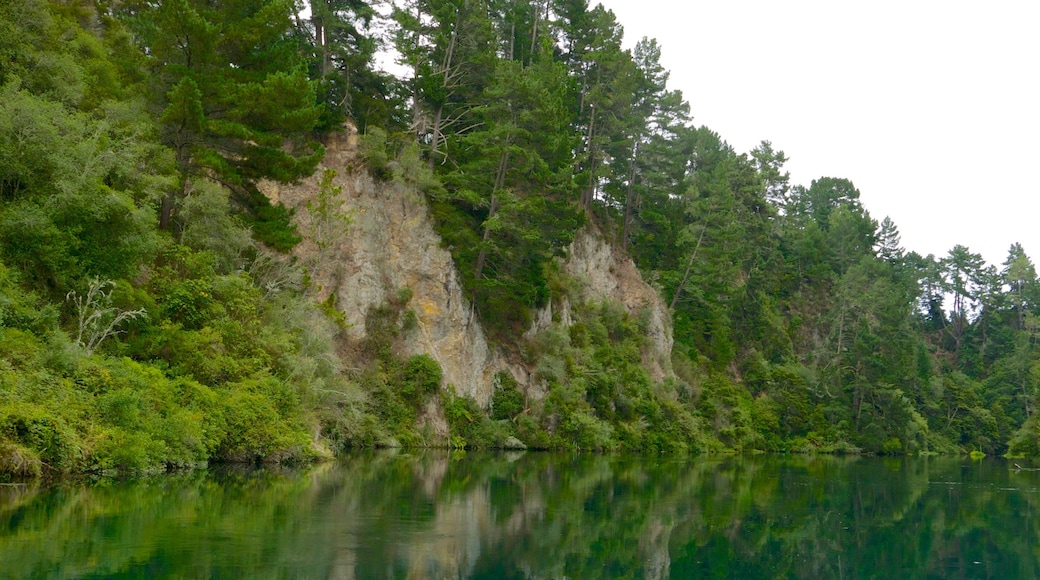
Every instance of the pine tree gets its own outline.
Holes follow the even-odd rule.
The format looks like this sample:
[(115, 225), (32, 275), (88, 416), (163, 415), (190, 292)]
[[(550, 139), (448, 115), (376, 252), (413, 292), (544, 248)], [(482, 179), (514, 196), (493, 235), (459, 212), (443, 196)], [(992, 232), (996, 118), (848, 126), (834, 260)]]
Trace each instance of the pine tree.
[(123, 15), (149, 57), (148, 65), (154, 72), (151, 98), (159, 109), (163, 142), (174, 150), (183, 177), (181, 189), (172, 191), (163, 199), (159, 222), (164, 229), (170, 227), (177, 201), (188, 191), (190, 180), (202, 175), (213, 176), (232, 189), (247, 208), (264, 207), (264, 201), (253, 185), (262, 177), (289, 183), (311, 173), (323, 154), (323, 149), (309, 137), (321, 113), (297, 43), (293, 37), (293, 3), (283, 0), (225, 2), (215, 6), (200, 0), (171, 0), (154, 5), (123, 6)]
[(901, 261), (905, 252), (904, 248), (900, 245), (901, 241), (901, 237), (895, 224), (887, 215), (882, 221), (877, 236), (877, 240), (875, 245), (878, 256), (887, 262), (895, 264)]

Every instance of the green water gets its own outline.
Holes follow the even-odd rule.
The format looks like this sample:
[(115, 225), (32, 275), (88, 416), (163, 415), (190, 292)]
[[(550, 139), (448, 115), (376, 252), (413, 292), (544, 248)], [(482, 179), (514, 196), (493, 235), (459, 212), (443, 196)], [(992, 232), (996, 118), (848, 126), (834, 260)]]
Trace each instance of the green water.
[(0, 577), (117, 578), (142, 577), (233, 578), (607, 578), (1036, 578), (1040, 570), (1040, 473), (999, 460), (778, 457), (681, 458), (582, 456), (543, 454), (426, 454), (359, 454), (336, 463), (303, 470), (214, 470), (134, 482), (66, 483), (54, 487), (0, 486)]

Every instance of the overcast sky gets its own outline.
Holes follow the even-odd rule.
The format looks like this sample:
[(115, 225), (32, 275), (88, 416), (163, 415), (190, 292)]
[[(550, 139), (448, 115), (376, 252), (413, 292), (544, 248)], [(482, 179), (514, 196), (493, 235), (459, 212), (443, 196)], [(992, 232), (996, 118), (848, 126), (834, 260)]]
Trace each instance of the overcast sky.
[(766, 139), (786, 153), (793, 183), (807, 185), (820, 176), (847, 177), (860, 189), (862, 203), (878, 222), (888, 214), (899, 227), (905, 248), (942, 257), (956, 244), (963, 244), (999, 267), (1013, 242), (1020, 242), (1035, 263), (1040, 259), (1040, 187), (1037, 177), (1040, 148), (1040, 2), (822, 1), (713, 0), (709, 1), (602, 0), (624, 27), (627, 48), (644, 36), (657, 38), (663, 49), (662, 64), (671, 71), (670, 88), (683, 90), (696, 124), (711, 128), (742, 153)]

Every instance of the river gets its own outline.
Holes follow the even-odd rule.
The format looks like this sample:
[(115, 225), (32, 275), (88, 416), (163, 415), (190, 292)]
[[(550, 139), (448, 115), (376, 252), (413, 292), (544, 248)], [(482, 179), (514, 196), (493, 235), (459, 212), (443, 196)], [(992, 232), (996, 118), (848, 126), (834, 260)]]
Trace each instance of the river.
[(662, 457), (504, 453), (399, 452), (353, 454), (336, 462), (303, 469), (213, 469), (133, 481), (65, 482), (49, 486), (0, 486), (0, 577), (9, 578), (725, 578), (1040, 578), (1040, 474), (1031, 463), (991, 459), (800, 456)]

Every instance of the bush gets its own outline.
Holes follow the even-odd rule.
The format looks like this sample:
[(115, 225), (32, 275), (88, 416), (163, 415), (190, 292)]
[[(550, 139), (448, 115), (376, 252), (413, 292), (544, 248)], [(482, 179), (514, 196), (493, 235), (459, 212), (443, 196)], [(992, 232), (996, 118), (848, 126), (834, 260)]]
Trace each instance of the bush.
[(549, 434), (537, 420), (529, 414), (524, 414), (516, 417), (516, 421), (517, 437), (527, 445), (529, 449), (536, 449), (547, 450), (553, 448), (553, 443)]
[(137, 430), (114, 427), (103, 430), (95, 443), (91, 457), (91, 467), (103, 474), (114, 474), (135, 475), (160, 471), (163, 465), (165, 446), (145, 433)]
[(888, 455), (901, 454), (903, 451), (903, 445), (899, 438), (891, 437), (884, 442), (882, 446), (882, 453)]
[(567, 437), (567, 446), (580, 451), (611, 451), (617, 446), (613, 439), (613, 429), (608, 423), (584, 411), (580, 411), (572, 414), (563, 421), (561, 428), (562, 434)]
[(59, 472), (69, 472), (80, 467), (83, 456), (82, 442), (75, 432), (63, 418), (35, 404), (22, 403), (0, 407), (0, 439), (27, 449), (40, 459), (43, 465)]
[(1023, 424), (1013, 435), (1008, 444), (1008, 453), (1017, 456), (1035, 457), (1040, 456), (1040, 420), (1037, 415), (1033, 415), (1023, 423)]
[(6, 327), (21, 330), (39, 335), (45, 334), (56, 327), (58, 319), (58, 310), (52, 305), (44, 304), (35, 293), (19, 286), (20, 278), (17, 273), (0, 263), (0, 327)]
[(250, 381), (233, 386), (223, 405), (222, 414), (225, 418), (227, 433), (217, 451), (217, 456), (223, 460), (235, 462), (293, 462), (305, 460), (308, 456), (310, 437), (297, 425), (292, 424), (292, 416), (284, 416), (279, 410), (277, 402), (261, 393), (265, 390), (270, 390), (273, 385), (263, 384), (275, 379), (262, 382)]
[(300, 242), (302, 238), (298, 234), (292, 220), (293, 212), (281, 204), (274, 204), (262, 193), (257, 190), (253, 189), (238, 196), (238, 200), (245, 209), (244, 218), (251, 228), (256, 238), (265, 245), (277, 251), (288, 252)]
[(417, 404), (425, 400), (427, 396), (435, 393), (439, 390), (443, 375), (442, 370), (438, 362), (427, 354), (421, 354), (408, 357), (402, 375), (402, 392), (405, 396), (414, 397)]
[(390, 167), (391, 156), (388, 150), (388, 136), (385, 130), (370, 125), (364, 134), (358, 135), (358, 152), (369, 172), (376, 178), (382, 180), (389, 180), (393, 176)]
[(179, 209), (180, 219), (183, 223), (180, 242), (198, 251), (207, 251), (214, 256), (217, 272), (228, 273), (239, 270), (245, 265), (246, 257), (255, 254), (257, 249), (250, 232), (236, 217), (232, 215), (227, 189), (213, 182), (203, 179), (197, 179), (191, 183), (192, 190), (183, 201)]
[(84, 373), (95, 377), (93, 382), (78, 382), (95, 394), (93, 423), (100, 430), (93, 436), (90, 451), (91, 470), (129, 474), (158, 471), (167, 468), (190, 467), (206, 463), (225, 435), (220, 405), (210, 389), (192, 380), (181, 377), (171, 380), (155, 368), (125, 358), (105, 361), (84, 369)]
[(518, 383), (506, 372), (499, 372), (495, 378), (491, 407), (492, 419), (499, 420), (512, 419), (525, 409), (525, 396), (520, 392)]
[(472, 397), (461, 397), (455, 394), (453, 386), (442, 398), (445, 414), (450, 430), (450, 443), (453, 448), (484, 449), (501, 447), (511, 434), (507, 426), (499, 422), (493, 422), (480, 408)]
[(11, 479), (25, 479), (41, 477), (42, 469), (42, 462), (39, 457), (33, 450), (13, 442), (0, 440), (0, 481), (7, 481)]
[(412, 292), (409, 288), (402, 288), (383, 305), (372, 307), (366, 312), (365, 325), (365, 346), (369, 353), (386, 361), (395, 359), (392, 348), (394, 341), (403, 330), (407, 331), (415, 328), (416, 321), (409, 321), (413, 317), (406, 316), (406, 304), (411, 300)]

